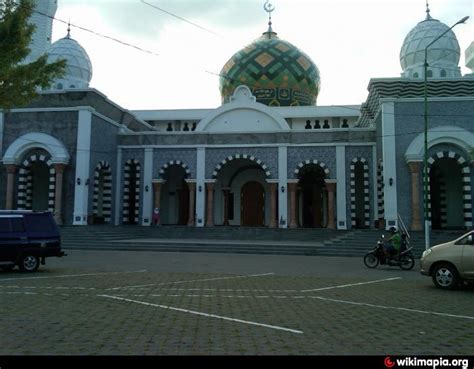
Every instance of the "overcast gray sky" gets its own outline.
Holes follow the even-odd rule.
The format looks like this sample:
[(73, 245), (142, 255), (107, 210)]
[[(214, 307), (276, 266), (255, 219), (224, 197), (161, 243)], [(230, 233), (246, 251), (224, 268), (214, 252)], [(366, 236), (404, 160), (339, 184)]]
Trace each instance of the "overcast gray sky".
[[(151, 51), (157, 56), (128, 47), (78, 29), (72, 28), (72, 37), (81, 43), (90, 56), (94, 69), (91, 85), (125, 108), (132, 110), (145, 109), (212, 108), (220, 106), (219, 81), (216, 75), (231, 56), (260, 36), (267, 28), (268, 16), (263, 7), (265, 0), (146, 0), (147, 2), (199, 25), (206, 30), (201, 29), (144, 4), (141, 0), (59, 0), (57, 18), (64, 20)], [(321, 74), (321, 90), (317, 105), (359, 104), (365, 101), (370, 78), (400, 76), (399, 52), (406, 35), (417, 23), (425, 18), (425, 0), (272, 0), (275, 10), (272, 15), (274, 29), (280, 38), (285, 39), (305, 52), (317, 65)], [(431, 16), (450, 26), (467, 14), (471, 17), (466, 24), (458, 25), (455, 29), (462, 53), (460, 64), (463, 74), (470, 72), (464, 65), (464, 51), (474, 39), (474, 0), (430, 0)], [(65, 36), (67, 25), (54, 21), (53, 41)]]

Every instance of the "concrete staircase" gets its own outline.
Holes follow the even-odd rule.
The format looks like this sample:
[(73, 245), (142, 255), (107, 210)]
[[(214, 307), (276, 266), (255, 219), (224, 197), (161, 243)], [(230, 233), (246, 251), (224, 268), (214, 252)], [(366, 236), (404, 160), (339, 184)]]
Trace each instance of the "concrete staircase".
[[(382, 232), (375, 230), (340, 231), (321, 229), (277, 229), (246, 227), (228, 227), (220, 226), (199, 228), (182, 226), (165, 226), (155, 227), (95, 225), (97, 226), (61, 226), (63, 249), (116, 250), (178, 252), (242, 253), (253, 254), (310, 255), (333, 256), (362, 256), (373, 248)], [(431, 245), (437, 244), (451, 240), (461, 235), (462, 231), (431, 232)], [(420, 256), (424, 249), (424, 232), (411, 232), (411, 244), (414, 248), (416, 257)]]

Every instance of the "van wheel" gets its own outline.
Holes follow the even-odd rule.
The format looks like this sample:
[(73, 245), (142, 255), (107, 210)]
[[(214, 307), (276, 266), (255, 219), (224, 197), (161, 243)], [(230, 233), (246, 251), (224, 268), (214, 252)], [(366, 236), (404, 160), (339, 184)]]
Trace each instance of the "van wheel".
[(39, 259), (37, 256), (29, 255), (23, 255), (21, 259), (19, 265), (20, 270), (24, 272), (33, 272), (39, 269)]
[(436, 287), (443, 289), (453, 289), (457, 286), (458, 282), (458, 278), (456, 269), (452, 265), (446, 264), (440, 264), (435, 267), (433, 271), (432, 278), (434, 283)]

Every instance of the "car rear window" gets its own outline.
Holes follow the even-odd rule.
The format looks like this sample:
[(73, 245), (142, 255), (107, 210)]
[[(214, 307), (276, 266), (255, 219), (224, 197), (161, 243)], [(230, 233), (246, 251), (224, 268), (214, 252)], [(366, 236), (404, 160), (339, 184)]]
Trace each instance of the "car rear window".
[(40, 216), (30, 215), (32, 216), (25, 216), (25, 220), (27, 224), (27, 227), (30, 232), (48, 232), (53, 230), (51, 219), (47, 216), (42, 215)]

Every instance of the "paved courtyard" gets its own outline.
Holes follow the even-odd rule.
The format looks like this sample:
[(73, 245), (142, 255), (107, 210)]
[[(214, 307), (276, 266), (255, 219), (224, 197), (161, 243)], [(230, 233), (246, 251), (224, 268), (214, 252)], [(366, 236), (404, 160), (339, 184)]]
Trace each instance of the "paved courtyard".
[(413, 355), (470, 355), (474, 344), (474, 288), (465, 288), (455, 291), (442, 291), (435, 288), (429, 278), (419, 275), (418, 263), (413, 271), (403, 271), (394, 267), (365, 268), (361, 258), (220, 254), (98, 251), (74, 251), (63, 259), (51, 259), (35, 274), (23, 274), (17, 271), (0, 272), (0, 355)]

